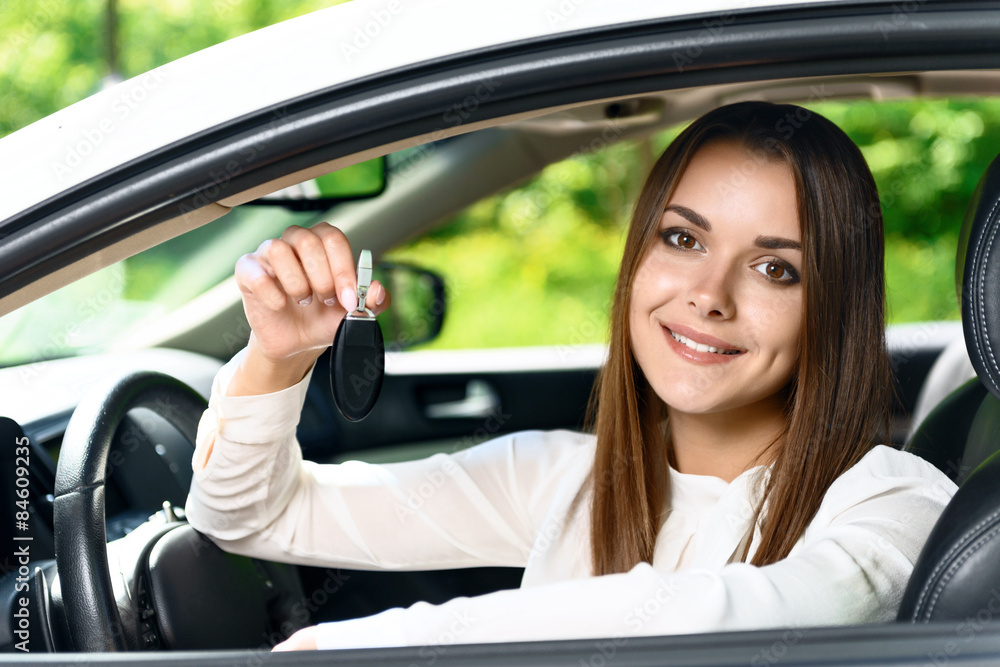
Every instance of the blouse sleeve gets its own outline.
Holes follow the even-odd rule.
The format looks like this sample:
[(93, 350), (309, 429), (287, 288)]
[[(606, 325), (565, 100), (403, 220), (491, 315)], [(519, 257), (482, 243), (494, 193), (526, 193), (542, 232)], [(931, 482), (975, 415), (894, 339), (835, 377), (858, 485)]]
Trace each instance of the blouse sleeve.
[(539, 528), (538, 517), (545, 515), (560, 484), (566, 484), (566, 465), (578, 460), (583, 434), (526, 432), (500, 438), (452, 455), (438, 454), (422, 461), (377, 465), (354, 461), (337, 464), (319, 464), (303, 460), (294, 434), (310, 376), (294, 386), (267, 396), (227, 397), (223, 393), (240, 359), (235, 357), (217, 376), (208, 408), (200, 422), (193, 462), (194, 477), (186, 505), (187, 521), (228, 551), (271, 560), (311, 565), (372, 569), (414, 570), (494, 565), (524, 567)]
[(921, 546), (956, 487), (935, 468), (911, 455), (880, 446), (830, 487), (818, 514), (788, 559), (761, 568), (738, 562), (715, 571), (689, 570), (667, 574), (643, 562), (628, 572), (457, 599), (436, 606), (422, 603), (364, 618), (318, 626), (318, 648), (356, 648), (391, 644), (410, 645), (586, 638), (604, 638), (618, 643), (634, 636), (892, 621)]

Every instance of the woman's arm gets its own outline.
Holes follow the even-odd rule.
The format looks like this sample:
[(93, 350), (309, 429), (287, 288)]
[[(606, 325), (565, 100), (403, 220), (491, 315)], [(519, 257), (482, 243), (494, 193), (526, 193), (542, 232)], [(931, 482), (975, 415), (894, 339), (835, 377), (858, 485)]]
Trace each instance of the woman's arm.
[(675, 573), (662, 572), (645, 563), (623, 573), (454, 600), (438, 606), (419, 603), (407, 609), (393, 609), (371, 617), (314, 626), (296, 634), (280, 648), (350, 648), (392, 645), (419, 645), (585, 638), (610, 640), (609, 651), (636, 636), (892, 621), (916, 558), (928, 534), (954, 490), (954, 484), (927, 464), (901, 452), (880, 448), (834, 483), (819, 514), (788, 559), (761, 568), (738, 562), (714, 571), (694, 569)]
[[(200, 425), (194, 460), (195, 474), (186, 507), (189, 522), (226, 550), (267, 559), (313, 565), (376, 569), (425, 569), (494, 565), (523, 566), (553, 498), (573, 485), (578, 489), (593, 457), (592, 437), (568, 432), (526, 432), (503, 437), (454, 454), (405, 463), (374, 465), (354, 461), (338, 465), (304, 462), (294, 433), (310, 375), (291, 387), (266, 396), (226, 397), (226, 387), (246, 356), (245, 350), (218, 373), (210, 405)], [(215, 445), (206, 463), (208, 444)]]

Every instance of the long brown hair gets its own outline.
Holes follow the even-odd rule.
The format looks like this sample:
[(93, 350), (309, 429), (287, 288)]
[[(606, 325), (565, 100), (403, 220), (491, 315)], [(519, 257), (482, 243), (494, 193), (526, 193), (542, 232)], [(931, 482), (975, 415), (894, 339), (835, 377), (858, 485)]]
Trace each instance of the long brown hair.
[(761, 566), (785, 558), (812, 519), (832, 481), (860, 460), (887, 429), (892, 376), (884, 337), (884, 246), (881, 211), (874, 181), (860, 151), (846, 135), (830, 121), (802, 107), (761, 102), (742, 102), (713, 110), (687, 127), (657, 160), (639, 196), (626, 242), (612, 309), (609, 356), (591, 396), (588, 418), (597, 437), (597, 452), (591, 476), (592, 561), (595, 574), (622, 572), (643, 561), (651, 563), (663, 500), (668, 497), (666, 408), (644, 377), (633, 354), (629, 324), (631, 288), (639, 264), (656, 235), (663, 212), (692, 156), (709, 141), (725, 140), (743, 148), (752, 159), (784, 161), (794, 174), (803, 247), (803, 328), (798, 367), (787, 389), (787, 426), (776, 450), (763, 504), (755, 508), (755, 522), (760, 524), (761, 540), (750, 562)]

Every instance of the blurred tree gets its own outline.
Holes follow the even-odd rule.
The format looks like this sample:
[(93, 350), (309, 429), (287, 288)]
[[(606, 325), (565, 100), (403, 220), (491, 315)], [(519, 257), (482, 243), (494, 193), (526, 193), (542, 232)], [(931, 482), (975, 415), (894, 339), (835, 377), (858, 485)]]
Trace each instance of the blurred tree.
[[(215, 3), (187, 0), (153, 3), (137, 0), (5, 0), (0, 6), (0, 87), (0, 137), (97, 92), (106, 78), (114, 74), (126, 79), (186, 55), (239, 35), (322, 8), (340, 4), (346, 0), (221, 0)], [(109, 54), (108, 8), (113, 9), (116, 20), (113, 43), (117, 49)]]
[[(656, 134), (644, 145), (626, 141), (593, 153), (581, 153), (547, 168), (525, 184), (482, 201), (457, 215), (451, 222), (392, 252), (392, 258), (431, 267), (446, 277), (450, 289), (448, 316), (440, 338), (428, 345), (433, 348), (498, 347), (517, 345), (575, 345), (605, 341), (608, 309), (632, 205), (648, 168), (645, 148), (657, 156), (682, 129), (677, 127)], [(976, 183), (1000, 145), (1000, 99), (969, 100), (859, 101), (810, 105), (839, 125), (861, 148), (877, 182), (885, 218), (887, 287), (890, 323), (959, 318), (954, 285), (954, 258), (959, 227)]]
[[(673, 128), (652, 136), (647, 143), (622, 142), (551, 165), (522, 186), (483, 200), (425, 236), (394, 251), (394, 257), (436, 269), (448, 278), (450, 293), (449, 317), (436, 347), (479, 347), (539, 344), (572, 345), (605, 340), (608, 303), (618, 267), (625, 228), (652, 154), (657, 156), (681, 128)], [(810, 105), (843, 128), (862, 149), (878, 184), (885, 218), (890, 319), (897, 322), (957, 318), (953, 270), (958, 229), (977, 180), (1000, 146), (1000, 99), (830, 102)], [(336, 0), (223, 0), (213, 3), (178, 0), (153, 4), (136, 0), (6, 0), (0, 7), (0, 136), (96, 92), (110, 74), (127, 78), (229, 38), (340, 2)], [(128, 299), (151, 299), (163, 276), (172, 274), (175, 260), (165, 256), (147, 264), (149, 275), (130, 278)], [(423, 147), (395, 156), (400, 176), (408, 159), (419, 160)], [(114, 30), (109, 34), (109, 12), (114, 14)]]

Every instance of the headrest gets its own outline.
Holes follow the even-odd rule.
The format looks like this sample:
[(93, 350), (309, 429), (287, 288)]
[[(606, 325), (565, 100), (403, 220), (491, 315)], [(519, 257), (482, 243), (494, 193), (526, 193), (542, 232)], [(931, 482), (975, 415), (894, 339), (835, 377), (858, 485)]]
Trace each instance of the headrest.
[(1000, 399), (1000, 236), (1000, 155), (989, 166), (980, 181), (967, 210), (959, 240), (956, 262), (956, 281), (961, 302), (964, 333), (970, 358), (981, 381), (994, 396)]

